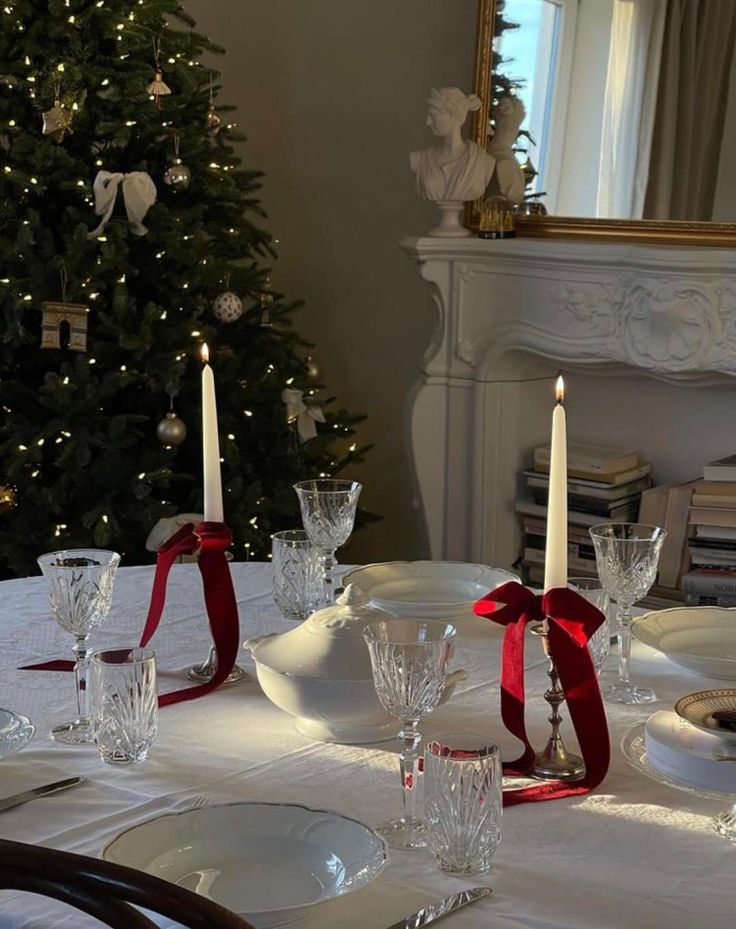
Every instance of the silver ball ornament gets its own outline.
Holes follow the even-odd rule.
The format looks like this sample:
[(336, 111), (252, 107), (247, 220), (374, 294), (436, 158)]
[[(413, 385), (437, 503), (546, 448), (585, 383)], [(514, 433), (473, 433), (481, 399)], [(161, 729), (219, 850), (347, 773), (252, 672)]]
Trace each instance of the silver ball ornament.
[(167, 413), (165, 417), (157, 424), (157, 438), (162, 445), (169, 446), (176, 446), (180, 445), (185, 441), (187, 434), (187, 424), (173, 411)]
[(205, 119), (206, 130), (212, 138), (217, 135), (221, 128), (222, 120), (215, 108), (213, 103), (210, 103)]
[(213, 304), (213, 312), (217, 319), (224, 323), (230, 323), (239, 319), (243, 313), (243, 305), (239, 296), (231, 291), (227, 291), (218, 295)]
[(183, 190), (187, 189), (191, 181), (191, 172), (189, 168), (182, 163), (180, 159), (176, 159), (174, 163), (168, 167), (164, 175), (164, 182), (175, 190)]

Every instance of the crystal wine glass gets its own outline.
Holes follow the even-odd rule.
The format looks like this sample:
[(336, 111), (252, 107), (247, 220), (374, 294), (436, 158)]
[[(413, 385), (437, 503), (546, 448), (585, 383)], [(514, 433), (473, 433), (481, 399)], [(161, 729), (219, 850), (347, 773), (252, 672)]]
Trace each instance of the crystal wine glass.
[(432, 712), (439, 703), (446, 684), (447, 666), (453, 653), (456, 630), (452, 625), (411, 619), (398, 619), (367, 624), (363, 634), (369, 648), (375, 689), (380, 703), (388, 714), (400, 720), (403, 726), (398, 734), (401, 743), (400, 766), (403, 794), (403, 816), (378, 828), (392, 846), (399, 848), (425, 847), (424, 826), (416, 813), (416, 795), (419, 760), (418, 746), (421, 740), (417, 727), (420, 720)]
[(338, 479), (314, 479), (300, 482), (294, 485), (300, 503), (303, 525), (313, 545), (319, 550), (324, 582), (323, 605), (328, 606), (334, 602), (333, 572), (335, 565), (335, 550), (346, 543), (352, 532), (358, 498), (362, 488), (361, 484), (354, 481)]
[(634, 686), (630, 680), (630, 663), (632, 608), (635, 603), (647, 594), (655, 580), (661, 548), (667, 532), (661, 528), (635, 523), (607, 523), (594, 526), (589, 530), (595, 547), (598, 571), (602, 586), (618, 604), (620, 631), (619, 680), (608, 692), (614, 702), (625, 704), (643, 704), (653, 702), (657, 697), (651, 689)]
[(51, 736), (57, 741), (73, 744), (94, 741), (89, 711), (87, 679), (90, 652), (89, 635), (105, 621), (111, 607), (114, 579), (121, 557), (116, 552), (94, 549), (78, 549), (52, 552), (38, 558), (38, 563), (46, 580), (53, 615), (60, 626), (75, 637), (73, 649), (76, 659), (76, 691), (79, 717), (73, 721), (53, 727)]

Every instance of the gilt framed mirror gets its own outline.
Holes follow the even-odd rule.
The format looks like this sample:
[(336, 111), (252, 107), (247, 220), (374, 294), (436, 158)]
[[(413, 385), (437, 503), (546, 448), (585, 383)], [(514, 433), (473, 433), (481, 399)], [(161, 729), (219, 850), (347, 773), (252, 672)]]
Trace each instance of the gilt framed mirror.
[[(482, 102), (473, 125), (473, 140), (488, 149), (505, 97), (522, 101), (524, 116), (514, 150), (525, 171), (525, 199), (517, 206), (516, 234), (525, 236), (612, 239), (653, 243), (736, 247), (736, 0), (479, 0), (475, 78), (475, 90)], [(482, 200), (468, 207), (470, 227), (478, 228)]]

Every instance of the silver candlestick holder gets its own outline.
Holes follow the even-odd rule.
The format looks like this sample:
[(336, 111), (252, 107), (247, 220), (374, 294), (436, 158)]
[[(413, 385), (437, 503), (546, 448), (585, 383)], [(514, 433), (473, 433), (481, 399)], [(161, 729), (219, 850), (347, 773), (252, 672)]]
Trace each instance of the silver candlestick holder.
[[(202, 664), (193, 666), (188, 670), (187, 675), (188, 679), (202, 683), (209, 683), (214, 677), (217, 671), (217, 659), (215, 647), (212, 644), (209, 651), (208, 657)], [(223, 683), (230, 683), (242, 680), (248, 676), (246, 671), (236, 664), (235, 665)]]
[(545, 624), (537, 623), (530, 627), (531, 633), (541, 638), (543, 649), (549, 663), (547, 673), (550, 680), (550, 686), (543, 696), (551, 708), (551, 713), (548, 719), (551, 725), (552, 731), (544, 749), (535, 755), (535, 763), (529, 775), (535, 779), (546, 780), (577, 781), (585, 775), (585, 766), (582, 757), (568, 751), (560, 733), (560, 726), (563, 721), (558, 709), (565, 699), (555, 663), (550, 651), (548, 633)]

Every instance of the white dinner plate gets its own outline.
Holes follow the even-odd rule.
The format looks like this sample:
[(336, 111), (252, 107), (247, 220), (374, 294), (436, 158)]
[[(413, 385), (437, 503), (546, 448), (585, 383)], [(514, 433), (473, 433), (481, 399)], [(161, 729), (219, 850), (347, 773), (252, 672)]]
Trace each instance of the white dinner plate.
[(632, 622), (632, 634), (640, 641), (660, 651), (675, 663), (701, 676), (726, 680), (736, 680), (736, 608), (705, 607), (679, 607), (646, 613)]
[(0, 709), (0, 759), (16, 753), (26, 746), (33, 739), (35, 732), (35, 727), (26, 717), (6, 709)]
[(473, 616), (473, 604), (494, 588), (510, 581), (519, 581), (518, 577), (512, 573), (483, 565), (458, 562), (426, 561), (405, 562), (397, 561), (368, 565), (350, 570), (343, 578), (343, 584), (352, 583), (368, 594), (374, 604), (399, 616), (443, 620), (453, 620)]
[(130, 866), (196, 892), (240, 914), (259, 927), (282, 926), (302, 917), (309, 907), (359, 889), (373, 880), (384, 866), (387, 856), (384, 840), (369, 827), (339, 814), (292, 804), (241, 802), (208, 806), (163, 815), (127, 829), (106, 845), (101, 854), (105, 860)]

